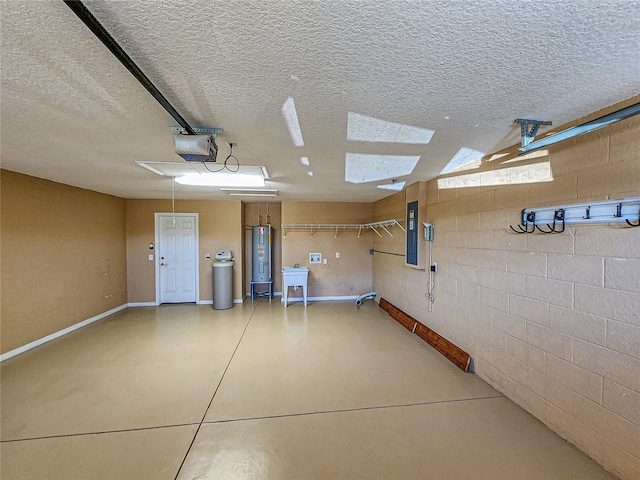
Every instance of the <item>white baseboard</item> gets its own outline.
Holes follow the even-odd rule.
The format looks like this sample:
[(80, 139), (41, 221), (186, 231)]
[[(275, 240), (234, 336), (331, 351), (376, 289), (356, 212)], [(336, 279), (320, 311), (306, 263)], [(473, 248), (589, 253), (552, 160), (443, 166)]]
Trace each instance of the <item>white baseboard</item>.
[(126, 305), (129, 307), (152, 307), (159, 306), (154, 302), (133, 302)]
[[(337, 301), (356, 300), (359, 296), (324, 296), (322, 297), (307, 297), (307, 302), (314, 301)], [(290, 303), (297, 302), (302, 302), (304, 301), (303, 297), (290, 297), (286, 300)], [(284, 298), (282, 298), (280, 302), (284, 303)]]
[(63, 336), (71, 332), (81, 328), (124, 309), (128, 307), (128, 304), (124, 304), (80, 322), (53, 333), (44, 337), (12, 350), (0, 355), (0, 362), (8, 359), (22, 353), (55, 339)]

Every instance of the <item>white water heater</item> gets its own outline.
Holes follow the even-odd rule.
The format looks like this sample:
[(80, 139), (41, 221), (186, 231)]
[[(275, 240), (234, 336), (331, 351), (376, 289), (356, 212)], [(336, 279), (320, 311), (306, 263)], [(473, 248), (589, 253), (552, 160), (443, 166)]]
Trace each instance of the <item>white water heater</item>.
[(252, 282), (267, 282), (272, 281), (272, 269), (273, 237), (274, 232), (272, 227), (268, 225), (266, 226), (252, 226)]

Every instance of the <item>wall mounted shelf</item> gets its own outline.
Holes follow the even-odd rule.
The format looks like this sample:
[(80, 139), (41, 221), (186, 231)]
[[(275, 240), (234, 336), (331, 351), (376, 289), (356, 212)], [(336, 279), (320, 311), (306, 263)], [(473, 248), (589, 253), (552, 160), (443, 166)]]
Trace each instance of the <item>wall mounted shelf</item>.
[(334, 238), (337, 238), (338, 234), (347, 230), (357, 230), (359, 239), (363, 231), (371, 230), (381, 237), (383, 236), (378, 230), (384, 230), (389, 236), (394, 237), (389, 228), (396, 226), (400, 227), (404, 233), (405, 229), (401, 223), (403, 219), (392, 219), (382, 221), (363, 224), (282, 224), (283, 238), (286, 238), (287, 234), (292, 231), (310, 231), (310, 238), (319, 231), (330, 231), (334, 232)]

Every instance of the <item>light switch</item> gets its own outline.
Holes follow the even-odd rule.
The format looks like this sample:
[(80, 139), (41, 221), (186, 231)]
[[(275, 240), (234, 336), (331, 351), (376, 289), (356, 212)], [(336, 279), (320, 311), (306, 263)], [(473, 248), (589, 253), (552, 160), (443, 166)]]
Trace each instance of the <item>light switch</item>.
[(154, 257), (153, 254), (149, 254), (148, 257), (149, 261), (153, 261)]
[(326, 258), (323, 259), (323, 264), (326, 265), (327, 265), (328, 262)]
[(335, 253), (335, 258), (338, 259), (340, 258), (340, 253), (338, 252)]

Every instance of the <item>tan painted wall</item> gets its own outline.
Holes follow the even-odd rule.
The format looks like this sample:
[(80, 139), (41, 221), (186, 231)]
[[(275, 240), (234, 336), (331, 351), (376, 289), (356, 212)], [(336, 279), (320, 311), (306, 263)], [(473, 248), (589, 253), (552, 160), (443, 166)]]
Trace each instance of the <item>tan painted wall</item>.
[(9, 351), (124, 304), (127, 300), (125, 237), (125, 201), (119, 198), (3, 170), (0, 175), (1, 183), (1, 269), (1, 353)]
[[(308, 296), (314, 297), (331, 296), (352, 296), (371, 291), (372, 283), (372, 258), (369, 252), (372, 247), (373, 232), (364, 232), (358, 240), (356, 231), (343, 231), (335, 239), (333, 231), (316, 232), (311, 239), (309, 231), (292, 231), (286, 233), (286, 238), (282, 238), (282, 266), (290, 266), (296, 264), (309, 267)], [(353, 224), (371, 222), (373, 217), (373, 206), (369, 203), (344, 203), (283, 201), (282, 206), (282, 224), (305, 223), (328, 224), (338, 223)], [(328, 261), (327, 265), (309, 265), (309, 253), (319, 253)], [(290, 297), (301, 296), (300, 292), (294, 292), (291, 288)], [(335, 252), (340, 252), (340, 259), (335, 258)], [(282, 227), (279, 235), (283, 234)]]
[[(273, 271), (273, 292), (282, 292), (282, 279), (281, 275), (282, 261), (282, 245), (280, 228), (281, 224), (281, 203), (273, 203), (268, 205), (269, 217), (267, 221), (267, 204), (261, 204), (253, 203), (251, 204), (245, 204), (246, 212), (244, 225), (258, 225), (261, 223), (266, 226), (268, 220), (274, 229), (275, 233), (273, 241), (273, 261), (272, 265)], [(248, 227), (245, 231), (245, 241), (244, 245), (245, 259), (245, 292), (250, 293), (250, 283), (252, 276), (252, 232)], [(256, 286), (256, 292), (266, 290), (264, 285)]]
[[(536, 158), (528, 163), (551, 161), (553, 182), (468, 188), (439, 189), (437, 180), (427, 183), (427, 219), (436, 225), (433, 258), (439, 264), (433, 312), (429, 313), (426, 297), (427, 273), (404, 267), (400, 257), (374, 256), (374, 286), (380, 295), (467, 350), (473, 358), (477, 374), (613, 472), (626, 479), (640, 478), (640, 289), (640, 228), (612, 225), (572, 226), (565, 233), (552, 235), (518, 235), (509, 232), (508, 225), (518, 223), (521, 208), (563, 204), (640, 195), (640, 120), (639, 116), (602, 130), (551, 147), (548, 157)], [(403, 209), (401, 195), (395, 195), (373, 205), (376, 218)], [(497, 170), (513, 165), (494, 161), (468, 173)], [(400, 248), (387, 240), (383, 248)]]
[[(206, 253), (211, 254), (212, 259), (219, 249), (230, 249), (237, 260), (233, 268), (234, 280), (234, 299), (242, 299), (244, 295), (243, 286), (243, 269), (242, 250), (243, 242), (242, 219), (242, 205), (240, 201), (230, 200), (176, 200), (174, 210), (178, 213), (199, 213), (199, 273), (200, 291), (199, 300), (213, 300), (211, 260), (205, 258)], [(171, 212), (171, 200), (150, 200), (128, 199), (126, 203), (126, 224), (128, 280), (129, 290), (128, 303), (155, 302), (155, 271), (154, 262), (148, 260), (149, 251), (148, 244), (154, 241), (155, 230), (154, 221), (154, 212), (162, 213)]]

